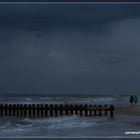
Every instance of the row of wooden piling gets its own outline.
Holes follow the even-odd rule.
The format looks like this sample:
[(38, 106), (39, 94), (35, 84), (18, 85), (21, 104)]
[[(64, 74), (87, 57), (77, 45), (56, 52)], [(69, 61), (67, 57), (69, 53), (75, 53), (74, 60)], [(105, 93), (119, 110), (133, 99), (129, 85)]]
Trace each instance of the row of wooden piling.
[(112, 105), (90, 105), (84, 104), (86, 105), (80, 104), (74, 104), (76, 105), (70, 104), (0, 104), (0, 116), (11, 116), (28, 117), (54, 117), (67, 115), (65, 116), (75, 115), (73, 114), (80, 116), (109, 116), (113, 117), (114, 113), (114, 106)]

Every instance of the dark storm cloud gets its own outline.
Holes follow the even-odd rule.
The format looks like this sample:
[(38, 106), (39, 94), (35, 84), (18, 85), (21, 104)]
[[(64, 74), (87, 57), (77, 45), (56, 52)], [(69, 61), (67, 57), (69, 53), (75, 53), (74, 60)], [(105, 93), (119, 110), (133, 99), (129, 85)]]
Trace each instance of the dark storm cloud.
[(16, 28), (28, 30), (37, 30), (52, 29), (56, 30), (56, 28), (69, 28), (67, 27), (82, 29), (80, 28), (87, 30), (87, 25), (91, 30), (91, 25), (94, 29), (94, 27), (98, 27), (100, 24), (100, 28), (104, 28), (103, 24), (126, 18), (133, 18), (138, 17), (140, 13), (139, 6), (140, 5), (132, 4), (121, 4), (123, 5), (115, 4), (61, 4), (39, 4), (33, 4), (35, 5), (27, 4), (17, 4), (13, 5), (13, 4), (9, 5), (7, 4), (5, 5), (1, 4), (0, 7), (0, 14), (1, 20), (0, 24), (2, 27), (9, 28)]
[(140, 5), (132, 4), (43, 4), (0, 4), (0, 66), (1, 64), (0, 73), (0, 89), (41, 90), (45, 90), (51, 94), (64, 93), (74, 94), (75, 93), (79, 94), (86, 93), (106, 93), (110, 94), (117, 93), (119, 94), (135, 92), (140, 92), (140, 87), (138, 84), (140, 81), (140, 73), (139, 75), (140, 67), (139, 63), (140, 57), (140, 38), (139, 40), (140, 32)]

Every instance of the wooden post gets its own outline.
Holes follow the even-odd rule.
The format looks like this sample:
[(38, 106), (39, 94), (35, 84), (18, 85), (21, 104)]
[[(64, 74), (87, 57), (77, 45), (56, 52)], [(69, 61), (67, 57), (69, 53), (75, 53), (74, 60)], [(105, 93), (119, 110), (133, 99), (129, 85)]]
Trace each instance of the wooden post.
[(45, 117), (45, 111), (46, 107), (45, 109), (45, 104), (43, 104), (43, 117)]
[(3, 109), (3, 104), (0, 104), (0, 116), (2, 116), (2, 111), (3, 113), (2, 107)]
[(45, 104), (45, 117), (48, 117), (48, 106), (49, 105)]
[(107, 116), (108, 108), (108, 106), (106, 105), (104, 105), (104, 116)]
[(70, 105), (70, 115), (73, 115), (73, 109), (74, 109), (73, 105)]
[(58, 115), (58, 106), (59, 105), (55, 104), (54, 109), (54, 116), (57, 117)]
[(32, 111), (32, 117), (35, 117), (35, 104), (33, 104), (31, 105)]
[(89, 105), (89, 116), (93, 116), (92, 107), (92, 105)]
[(20, 117), (22, 117), (22, 108), (23, 110), (22, 104), (19, 104), (19, 109)]
[(6, 103), (5, 105), (5, 116), (7, 116), (8, 111), (8, 107)]
[(20, 107), (20, 116), (23, 117), (23, 104), (20, 104), (19, 109)]
[(69, 106), (66, 104), (64, 108), (65, 108), (65, 115), (67, 115), (68, 117), (69, 113)]
[(53, 104), (50, 104), (50, 116), (53, 117)]
[(12, 116), (12, 104), (9, 104), (9, 116)]
[(84, 105), (85, 116), (88, 116), (88, 105)]
[(114, 117), (114, 106), (112, 105), (110, 105), (110, 116), (113, 117)]
[(43, 111), (44, 113), (44, 107), (42, 103), (41, 105), (41, 117), (44, 117)]
[(37, 106), (37, 117), (40, 117), (40, 107), (38, 103)]
[(31, 104), (29, 104), (28, 107), (28, 112), (29, 112), (28, 116), (31, 117), (32, 116), (31, 109)]
[(99, 105), (98, 108), (99, 116), (102, 116), (102, 105)]
[(15, 110), (16, 105), (14, 103), (13, 105), (13, 116), (15, 116), (15, 114), (16, 108)]
[(26, 104), (24, 104), (23, 115), (25, 118), (26, 116), (26, 108), (27, 108)]
[(19, 104), (16, 104), (16, 116), (19, 116)]
[(93, 108), (94, 114), (95, 117), (97, 114), (97, 106), (95, 104)]
[(18, 112), (17, 108), (17, 104), (15, 104), (15, 115), (16, 117), (18, 113), (16, 112)]
[(78, 105), (76, 105), (74, 106), (75, 114), (76, 115), (78, 115)]
[(45, 104), (45, 117), (49, 116), (48, 115), (48, 106), (49, 105)]
[(60, 116), (64, 115), (63, 114), (63, 104), (60, 104), (60, 109), (59, 107), (60, 111)]
[(79, 105), (80, 115), (81, 116), (83, 116), (83, 106), (81, 105)]

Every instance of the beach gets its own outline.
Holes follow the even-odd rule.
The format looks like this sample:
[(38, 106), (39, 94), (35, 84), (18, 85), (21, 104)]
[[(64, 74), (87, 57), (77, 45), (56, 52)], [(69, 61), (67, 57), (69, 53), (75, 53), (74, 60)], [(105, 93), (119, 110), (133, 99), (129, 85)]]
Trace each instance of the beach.
[[(12, 137), (10, 136), (19, 137), (31, 136), (40, 137), (38, 136), (47, 137), (101, 137), (126, 137), (131, 136), (129, 135), (125, 135), (125, 131), (139, 131), (140, 127), (139, 122), (140, 124), (140, 117), (139, 119), (140, 111), (140, 104), (135, 105), (131, 106), (128, 101), (129, 101), (129, 96), (83, 96), (85, 97), (79, 96), (70, 96), (72, 97), (64, 96), (55, 96), (33, 95), (35, 96), (29, 95), (24, 95), (20, 96), (14, 95), (11, 96), (7, 95), (0, 95), (0, 102), (3, 104), (14, 104), (12, 103), (21, 104), (36, 104), (41, 103), (56, 104), (92, 104), (101, 105), (110, 104), (114, 105), (115, 109), (113, 118), (109, 116), (104, 116), (82, 117), (75, 115), (70, 116), (50, 117), (39, 118), (17, 117), (0, 117), (0, 136), (3, 137)], [(136, 137), (140, 136), (140, 135), (131, 135), (132, 137)]]
[[(121, 106), (116, 106), (115, 109), (115, 113), (114, 111), (115, 115), (119, 115), (134, 116), (140, 116), (140, 105), (123, 105)], [(125, 121), (124, 119), (124, 123), (127, 123), (134, 126), (139, 126), (140, 128), (140, 119), (138, 120), (134, 120), (136, 119), (132, 120), (126, 121), (128, 120)]]
[(115, 109), (115, 114), (121, 115), (119, 114), (128, 115), (140, 115), (140, 105), (127, 105), (117, 106), (116, 104)]

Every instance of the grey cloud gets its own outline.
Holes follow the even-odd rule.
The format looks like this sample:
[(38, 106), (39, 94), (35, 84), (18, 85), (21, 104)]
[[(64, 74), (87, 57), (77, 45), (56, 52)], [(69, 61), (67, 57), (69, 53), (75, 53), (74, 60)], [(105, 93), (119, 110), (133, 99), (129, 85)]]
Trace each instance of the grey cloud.
[[(81, 93), (86, 92), (103, 93), (115, 93), (116, 91), (120, 94), (123, 92), (127, 93), (140, 91), (140, 89), (138, 85), (140, 76), (139, 72), (140, 68), (139, 62), (140, 58), (140, 39), (139, 41), (140, 30), (139, 5), (119, 5), (111, 7), (111, 5), (98, 5), (93, 6), (89, 5), (75, 5), (65, 6), (60, 5), (44, 6), (40, 9), (41, 6), (25, 6), (28, 9), (24, 9), (24, 5), (20, 6), (13, 5), (5, 14), (0, 14), (0, 16), (3, 21), (0, 22), (0, 62), (1, 67), (0, 72), (0, 89), (24, 89), (45, 90), (52, 94), (63, 93)], [(5, 11), (4, 7), (0, 11)]]
[(103, 4), (61, 4), (63, 5), (55, 4), (44, 4), (46, 5), (38, 4), (24, 4), (17, 4), (13, 5), (7, 4), (5, 5), (1, 4), (0, 7), (0, 16), (1, 20), (0, 25), (4, 28), (9, 28), (28, 30), (32, 31), (39, 30), (43, 31), (44, 30), (50, 31), (55, 30), (59, 27), (60, 28), (68, 28), (86, 31), (88, 30), (88, 33), (91, 29), (91, 26), (95, 31), (97, 27), (98, 29), (96, 30), (100, 30), (100, 28), (104, 29), (103, 24), (114, 22), (127, 18), (134, 18), (139, 17), (140, 12), (139, 7), (139, 5), (133, 4), (107, 4), (109, 5)]

